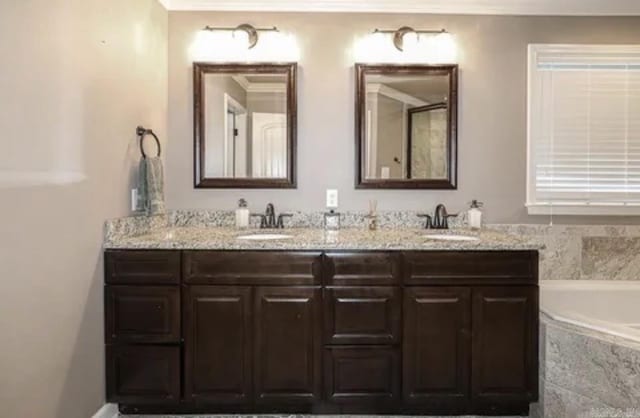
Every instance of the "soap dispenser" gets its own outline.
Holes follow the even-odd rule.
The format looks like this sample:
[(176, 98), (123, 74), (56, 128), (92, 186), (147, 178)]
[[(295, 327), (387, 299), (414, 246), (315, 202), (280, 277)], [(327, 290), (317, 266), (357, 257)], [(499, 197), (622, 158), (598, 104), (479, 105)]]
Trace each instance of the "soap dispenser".
[(236, 228), (240, 229), (244, 229), (249, 227), (250, 212), (248, 208), (247, 201), (244, 199), (240, 199), (238, 203), (238, 207), (235, 212), (236, 224)]
[(467, 213), (468, 224), (471, 229), (477, 230), (482, 227), (482, 219), (483, 213), (481, 209), (483, 203), (478, 201), (478, 200), (473, 199), (470, 204), (470, 208)]

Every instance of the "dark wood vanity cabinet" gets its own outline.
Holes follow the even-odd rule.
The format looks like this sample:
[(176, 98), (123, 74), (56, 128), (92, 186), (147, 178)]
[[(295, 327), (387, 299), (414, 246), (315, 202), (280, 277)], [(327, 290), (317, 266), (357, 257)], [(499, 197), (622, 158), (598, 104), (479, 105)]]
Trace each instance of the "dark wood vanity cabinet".
[(105, 315), (107, 354), (107, 398), (126, 412), (289, 412), (431, 414), (526, 414), (530, 402), (537, 400), (537, 346), (538, 318), (537, 251), (490, 252), (270, 251), (136, 251), (106, 251)]

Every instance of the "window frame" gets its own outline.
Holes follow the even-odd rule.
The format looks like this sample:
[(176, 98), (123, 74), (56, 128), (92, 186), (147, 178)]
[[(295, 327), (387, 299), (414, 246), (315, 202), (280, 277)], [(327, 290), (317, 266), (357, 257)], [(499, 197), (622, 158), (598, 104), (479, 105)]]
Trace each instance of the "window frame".
[(618, 52), (629, 51), (640, 52), (640, 44), (564, 44), (536, 43), (527, 45), (527, 100), (526, 133), (527, 137), (526, 146), (526, 198), (525, 205), (529, 215), (578, 215), (629, 216), (640, 215), (640, 203), (623, 203), (589, 202), (582, 203), (570, 202), (541, 202), (536, 200), (536, 176), (533, 169), (533, 154), (532, 149), (535, 144), (532, 134), (533, 91), (534, 73), (537, 69), (538, 54), (542, 52), (559, 51), (557, 50), (577, 51), (600, 50), (604, 48)]

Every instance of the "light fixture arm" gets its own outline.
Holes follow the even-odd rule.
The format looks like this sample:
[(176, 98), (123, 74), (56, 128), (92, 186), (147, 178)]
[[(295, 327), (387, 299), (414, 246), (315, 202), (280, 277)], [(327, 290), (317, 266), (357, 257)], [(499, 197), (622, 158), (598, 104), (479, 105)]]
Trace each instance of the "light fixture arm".
[(278, 28), (274, 26), (265, 28), (256, 28), (249, 24), (246, 23), (238, 25), (237, 27), (217, 27), (207, 26), (202, 30), (209, 31), (239, 31), (243, 31), (247, 34), (249, 43), (248, 44), (248, 49), (254, 48), (258, 41), (259, 37), (259, 32), (279, 32)]
[(373, 33), (393, 34), (393, 42), (395, 47), (400, 51), (404, 51), (404, 36), (409, 33), (422, 34), (433, 34), (448, 33), (445, 29), (435, 30), (416, 30), (408, 26), (404, 26), (396, 30), (388, 30), (374, 29)]

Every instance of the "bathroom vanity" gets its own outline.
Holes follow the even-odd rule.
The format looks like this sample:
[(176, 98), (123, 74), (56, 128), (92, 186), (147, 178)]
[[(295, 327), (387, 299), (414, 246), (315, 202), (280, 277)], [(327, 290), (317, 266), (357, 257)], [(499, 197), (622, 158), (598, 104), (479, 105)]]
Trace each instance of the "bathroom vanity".
[(483, 249), (482, 245), (442, 247), (375, 249), (340, 248), (266, 249), (264, 244), (257, 249), (221, 249), (192, 249), (183, 242), (174, 249), (107, 249), (105, 253), (105, 305), (107, 401), (118, 403), (123, 412), (291, 413), (488, 414), (528, 414), (529, 403), (538, 399), (538, 254), (536, 249)]

